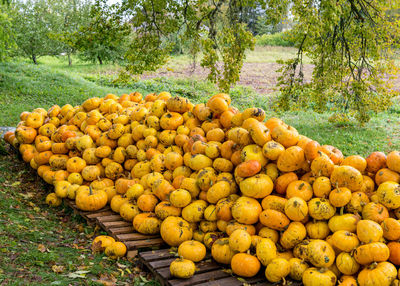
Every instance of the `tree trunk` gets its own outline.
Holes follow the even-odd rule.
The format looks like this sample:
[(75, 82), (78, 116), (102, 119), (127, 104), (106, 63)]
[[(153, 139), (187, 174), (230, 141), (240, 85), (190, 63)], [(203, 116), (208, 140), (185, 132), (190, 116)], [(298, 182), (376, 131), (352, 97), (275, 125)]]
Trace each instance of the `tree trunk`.
[(70, 67), (72, 65), (72, 61), (70, 53), (68, 53), (68, 61)]
[(100, 56), (97, 57), (100, 65), (104, 64), (103, 63), (102, 60)]
[(32, 54), (32, 59), (35, 65), (39, 64), (37, 62), (36, 55), (34, 54)]

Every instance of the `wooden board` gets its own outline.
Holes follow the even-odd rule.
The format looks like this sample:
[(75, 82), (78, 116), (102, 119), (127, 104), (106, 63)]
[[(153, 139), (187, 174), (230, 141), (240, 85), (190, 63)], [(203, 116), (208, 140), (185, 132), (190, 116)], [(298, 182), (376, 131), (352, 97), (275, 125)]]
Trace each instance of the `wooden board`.
[[(204, 260), (196, 264), (197, 271), (195, 275), (188, 279), (179, 279), (172, 277), (169, 268), (172, 261), (176, 259), (175, 254), (168, 249), (161, 249), (159, 250), (139, 252), (138, 256), (141, 263), (147, 267), (161, 284), (165, 286), (188, 286), (192, 285), (201, 286), (237, 286), (245, 284), (254, 285), (277, 285), (267, 281), (264, 274), (265, 268), (262, 268), (257, 276), (250, 278), (240, 278), (233, 275), (229, 269), (229, 266), (224, 266), (215, 262), (208, 254)], [(300, 282), (289, 281), (288, 285), (301, 285)]]
[[(160, 283), (165, 286), (188, 286), (192, 285), (201, 286), (237, 286), (245, 284), (248, 285), (278, 285), (269, 282), (265, 279), (263, 267), (257, 276), (250, 278), (243, 279), (232, 275), (229, 266), (223, 266), (213, 261), (208, 253), (204, 260), (196, 264), (196, 274), (192, 277), (188, 279), (179, 279), (172, 277), (169, 268), (171, 262), (176, 259), (175, 254), (168, 249), (159, 235), (146, 235), (136, 232), (133, 228), (131, 223), (123, 220), (121, 216), (113, 211), (107, 206), (100, 210), (91, 212), (83, 211), (79, 210), (73, 200), (64, 199), (65, 203), (77, 213), (87, 220), (89, 224), (97, 224), (111, 236), (127, 245), (127, 258), (132, 259), (138, 256), (141, 263), (149, 269)], [(301, 282), (288, 280), (288, 284), (293, 286), (302, 285)], [(155, 250), (146, 250), (150, 248), (158, 248)]]
[(132, 258), (136, 256), (139, 249), (159, 247), (165, 244), (164, 243), (159, 235), (147, 235), (136, 232), (133, 228), (132, 223), (126, 221), (118, 214), (112, 211), (109, 206), (97, 211), (89, 212), (79, 210), (73, 200), (69, 200), (65, 199), (66, 204), (88, 221), (89, 224), (96, 224), (98, 225), (111, 236), (117, 240), (123, 242), (127, 246), (128, 252), (128, 258)]

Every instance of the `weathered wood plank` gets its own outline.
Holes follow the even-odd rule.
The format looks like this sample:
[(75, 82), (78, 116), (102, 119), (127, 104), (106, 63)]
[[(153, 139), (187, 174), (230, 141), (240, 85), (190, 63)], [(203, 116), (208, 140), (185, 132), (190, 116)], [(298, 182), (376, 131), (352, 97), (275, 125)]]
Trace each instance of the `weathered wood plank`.
[(116, 237), (118, 240), (125, 241), (132, 241), (139, 240), (150, 239), (159, 238), (159, 236), (153, 235), (147, 235), (139, 233), (129, 233), (125, 234), (122, 234), (116, 235)]
[[(213, 270), (215, 271), (206, 272), (194, 275), (194, 276), (188, 279), (174, 279), (168, 280), (168, 284), (172, 286), (186, 286), (195, 285), (204, 282), (209, 282), (230, 276), (229, 274), (221, 270)], [(168, 270), (169, 272), (169, 267)]]
[(175, 254), (171, 253), (170, 249), (158, 249), (160, 250), (155, 250), (143, 252), (139, 253), (139, 257), (142, 261), (144, 263), (146, 262), (150, 262), (156, 260), (165, 259), (170, 258), (175, 256), (173, 255)]
[(128, 226), (126, 227), (122, 227), (110, 228), (109, 230), (112, 235), (115, 236), (119, 234), (123, 234), (134, 233), (135, 231), (132, 226)]
[(160, 245), (164, 243), (162, 239), (160, 238), (154, 238), (156, 239), (151, 239), (132, 241), (123, 241), (126, 246), (128, 250), (130, 250), (147, 247), (156, 246)]

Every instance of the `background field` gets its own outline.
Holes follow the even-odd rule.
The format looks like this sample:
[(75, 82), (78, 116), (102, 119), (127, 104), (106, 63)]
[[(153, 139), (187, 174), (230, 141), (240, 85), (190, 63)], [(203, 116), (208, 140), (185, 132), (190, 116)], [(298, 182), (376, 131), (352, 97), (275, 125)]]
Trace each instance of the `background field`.
[[(203, 102), (218, 90), (212, 83), (205, 81), (206, 73), (198, 64), (196, 70), (191, 74), (191, 61), (189, 56), (173, 56), (169, 63), (164, 67), (156, 72), (143, 75), (138, 81), (134, 81), (123, 84), (113, 82), (121, 68), (117, 65), (99, 65), (80, 61), (74, 58), (73, 65), (69, 67), (66, 57), (40, 57), (38, 66), (32, 64), (28, 61), (22, 60), (12, 63), (6, 63), (0, 64), (0, 111), (3, 115), (0, 119), (0, 125), (7, 126), (15, 125), (18, 121), (20, 112), (38, 107), (47, 108), (54, 104), (62, 105), (67, 103), (79, 104), (87, 98), (94, 96), (103, 96), (108, 93), (122, 94), (127, 92), (138, 91), (144, 93), (166, 91), (190, 98), (194, 103)], [(275, 71), (278, 66), (275, 59), (284, 59), (292, 56), (295, 52), (293, 48), (281, 47), (256, 47), (255, 51), (249, 52), (241, 76), (240, 84), (232, 89), (231, 94), (233, 104), (241, 109), (252, 106), (262, 107), (267, 111), (267, 117), (278, 116), (298, 129), (300, 133), (319, 141), (320, 143), (333, 145), (341, 149), (346, 155), (355, 154), (366, 155), (375, 150), (387, 152), (394, 149), (400, 149), (400, 105), (398, 100), (387, 111), (373, 117), (371, 121), (361, 128), (357, 123), (341, 124), (327, 122), (331, 113), (319, 114), (310, 110), (304, 110), (295, 112), (277, 113), (273, 110), (274, 90), (277, 75)], [(306, 69), (306, 77), (312, 72), (312, 66), (308, 65)]]

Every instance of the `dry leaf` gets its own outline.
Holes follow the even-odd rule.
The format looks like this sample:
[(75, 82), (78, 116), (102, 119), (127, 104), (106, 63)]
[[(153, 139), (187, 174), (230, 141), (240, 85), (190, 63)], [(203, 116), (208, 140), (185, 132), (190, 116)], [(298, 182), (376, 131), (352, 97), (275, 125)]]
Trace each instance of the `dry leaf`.
[(121, 268), (125, 268), (128, 266), (118, 263), (119, 262), (116, 263), (117, 267)]
[(99, 279), (97, 280), (95, 280), (95, 282), (100, 283), (106, 286), (112, 286), (116, 285), (117, 280), (113, 275), (101, 274)]
[(43, 244), (39, 244), (38, 246), (38, 250), (42, 253), (44, 253), (47, 249), (46, 248)]
[(53, 265), (52, 268), (53, 272), (58, 273), (62, 273), (65, 269), (65, 267), (61, 265)]
[(96, 241), (98, 242), (94, 242), (91, 247), (92, 252), (95, 253), (101, 252), (105, 249), (102, 246), (102, 242), (100, 241)]
[(72, 278), (84, 278), (86, 277), (86, 273), (88, 273), (91, 271), (77, 271), (70, 273), (66, 275), (67, 277)]

